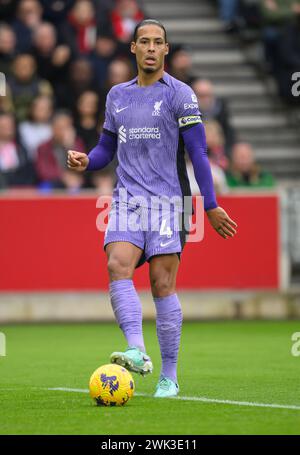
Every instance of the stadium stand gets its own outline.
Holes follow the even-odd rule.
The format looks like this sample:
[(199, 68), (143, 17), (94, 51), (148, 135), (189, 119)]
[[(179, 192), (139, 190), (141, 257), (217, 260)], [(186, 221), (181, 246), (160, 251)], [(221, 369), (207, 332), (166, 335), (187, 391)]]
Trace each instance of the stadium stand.
[[(169, 41), (173, 43), (182, 43), (189, 49), (193, 64), (192, 68), (194, 76), (208, 79), (214, 84), (216, 94), (226, 99), (231, 115), (232, 124), (236, 132), (238, 141), (248, 142), (253, 146), (256, 159), (262, 167), (273, 174), (277, 180), (282, 181), (299, 178), (300, 168), (300, 140), (298, 120), (279, 98), (276, 85), (271, 83), (268, 78), (257, 65), (257, 61), (249, 55), (248, 48), (237, 34), (228, 33), (219, 15), (216, 3), (206, 0), (200, 2), (191, 0), (184, 2), (167, 0), (163, 2), (156, 0), (148, 0), (147, 5), (147, 14), (156, 17), (164, 23), (168, 31)], [(246, 28), (247, 24), (243, 23), (242, 27)]]
[[(128, 43), (135, 24), (145, 17), (155, 17), (165, 24), (171, 46), (167, 69), (172, 74), (190, 84), (203, 80), (211, 85), (215, 101), (204, 109), (204, 120), (217, 120), (221, 125), (225, 139), (225, 151), (229, 160), (233, 142), (249, 143), (253, 148), (256, 161), (261, 168), (272, 174), (277, 182), (296, 179), (300, 173), (299, 134), (299, 116), (279, 98), (275, 82), (251, 57), (251, 44), (262, 46), (267, 23), (259, 23), (258, 4), (265, 1), (232, 0), (228, 1), (188, 0), (184, 3), (175, 0), (139, 2), (135, 0), (119, 0), (115, 2), (104, 0), (71, 0), (67, 2), (47, 2), (35, 0), (7, 1), (0, 5), (0, 71), (5, 74), (8, 82), (7, 95), (0, 97), (0, 111), (12, 112), (20, 125), (30, 121), (31, 106), (36, 97), (51, 96), (55, 113), (59, 109), (67, 109), (71, 112), (77, 132), (88, 149), (101, 130), (106, 95), (111, 86), (128, 79), (134, 74), (134, 58), (130, 55)], [(97, 122), (93, 119), (79, 120), (78, 104), (80, 99), (87, 99), (88, 94), (98, 100)], [(255, 38), (245, 44), (247, 32), (255, 30)], [(83, 187), (100, 187), (87, 177)], [(50, 125), (35, 121), (35, 128), (47, 129)], [(21, 145), (23, 135), (21, 129), (15, 140)], [(1, 174), (12, 170), (2, 169), (0, 164)], [(109, 171), (112, 181), (114, 166)], [(287, 78), (287, 71), (280, 76)], [(286, 40), (290, 36), (287, 29)], [(39, 180), (38, 174), (36, 180), (38, 186)]]

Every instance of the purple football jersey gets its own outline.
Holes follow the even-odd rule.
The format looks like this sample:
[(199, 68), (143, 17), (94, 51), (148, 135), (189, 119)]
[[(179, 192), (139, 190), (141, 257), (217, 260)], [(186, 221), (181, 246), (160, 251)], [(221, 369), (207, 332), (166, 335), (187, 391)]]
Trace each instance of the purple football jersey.
[(145, 206), (151, 207), (151, 196), (165, 197), (170, 199), (174, 197), (182, 198), (191, 194), (184, 156), (184, 144), (179, 130), (197, 123), (201, 123), (201, 117), (196, 96), (189, 86), (164, 72), (163, 78), (148, 87), (140, 87), (137, 83), (137, 77), (129, 82), (116, 85), (110, 91), (107, 97), (104, 130), (118, 135), (118, 151), (117, 183), (113, 196), (116, 201), (123, 198), (121, 188), (127, 189), (128, 197), (137, 197), (148, 202)]

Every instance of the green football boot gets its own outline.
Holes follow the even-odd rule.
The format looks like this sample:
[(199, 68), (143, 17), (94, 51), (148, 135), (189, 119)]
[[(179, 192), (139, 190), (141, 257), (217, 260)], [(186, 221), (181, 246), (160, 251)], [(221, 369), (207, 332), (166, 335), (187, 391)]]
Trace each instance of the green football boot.
[(162, 377), (159, 381), (156, 387), (156, 391), (155, 392), (154, 397), (159, 398), (167, 398), (177, 396), (179, 392), (179, 385), (170, 379), (166, 377)]
[(153, 365), (150, 357), (139, 349), (135, 347), (128, 347), (125, 352), (113, 352), (110, 357), (111, 363), (115, 363), (120, 365), (124, 367), (130, 371), (137, 373), (139, 373), (143, 376), (147, 374), (152, 373), (153, 369)]

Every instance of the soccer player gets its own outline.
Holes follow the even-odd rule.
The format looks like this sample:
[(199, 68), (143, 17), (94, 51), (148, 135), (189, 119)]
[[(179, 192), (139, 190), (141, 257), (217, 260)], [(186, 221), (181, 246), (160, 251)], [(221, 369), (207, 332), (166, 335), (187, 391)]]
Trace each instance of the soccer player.
[[(118, 159), (117, 179), (103, 247), (107, 253), (111, 303), (117, 321), (127, 341), (128, 347), (124, 352), (111, 353), (111, 362), (120, 364), (132, 371), (143, 374), (152, 373), (153, 366), (150, 358), (146, 353), (142, 329), (142, 313), (141, 304), (132, 280), (135, 268), (147, 260), (149, 264), (151, 289), (156, 309), (156, 325), (162, 360), (161, 372), (154, 397), (169, 397), (177, 395), (179, 391), (177, 376), (177, 360), (181, 334), (182, 316), (181, 306), (175, 290), (179, 260), (185, 241), (186, 233), (184, 228), (180, 231), (173, 228), (178, 214), (190, 213), (188, 207), (174, 208), (164, 218), (164, 212), (150, 205), (154, 197), (171, 200), (174, 196), (182, 200), (191, 194), (184, 161), (184, 146), (189, 154), (204, 203), (204, 209), (213, 228), (224, 238), (233, 237), (236, 232), (236, 224), (217, 203), (214, 191), (211, 172), (206, 150), (205, 133), (195, 94), (189, 86), (164, 72), (164, 61), (169, 49), (164, 26), (156, 20), (147, 19), (137, 25), (131, 45), (131, 52), (136, 55), (138, 74), (133, 80), (114, 86), (107, 95), (105, 121), (98, 145), (87, 155), (70, 150), (68, 154), (68, 167), (78, 171), (103, 169), (112, 159), (117, 150)], [(154, 218), (159, 229), (143, 229), (150, 217)], [(124, 222), (126, 229), (118, 227)], [(132, 203), (132, 198), (140, 203)], [(131, 198), (126, 200), (124, 193)]]

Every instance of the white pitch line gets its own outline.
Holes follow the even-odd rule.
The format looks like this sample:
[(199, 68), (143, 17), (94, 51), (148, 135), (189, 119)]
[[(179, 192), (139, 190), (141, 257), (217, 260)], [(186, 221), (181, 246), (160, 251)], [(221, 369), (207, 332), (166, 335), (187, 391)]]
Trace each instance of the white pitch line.
[[(300, 410), (300, 406), (294, 405), (274, 404), (266, 403), (262, 403), (242, 401), (227, 400), (221, 399), (215, 399), (204, 397), (193, 397), (181, 396), (171, 397), (170, 399), (182, 401), (195, 401), (207, 403), (225, 404), (229, 405), (244, 406), (255, 407), (272, 408), (279, 409)], [(58, 387), (54, 388), (47, 388), (47, 390), (58, 391), (72, 392), (85, 393), (89, 393), (89, 389), (81, 389), (71, 388)], [(149, 397), (154, 397), (150, 394), (142, 393), (138, 393), (133, 394), (136, 396)]]
[(54, 388), (47, 388), (47, 390), (58, 391), (74, 392), (85, 393), (89, 393), (89, 389), (83, 389), (71, 388), (58, 387)]

